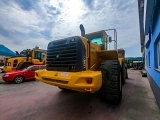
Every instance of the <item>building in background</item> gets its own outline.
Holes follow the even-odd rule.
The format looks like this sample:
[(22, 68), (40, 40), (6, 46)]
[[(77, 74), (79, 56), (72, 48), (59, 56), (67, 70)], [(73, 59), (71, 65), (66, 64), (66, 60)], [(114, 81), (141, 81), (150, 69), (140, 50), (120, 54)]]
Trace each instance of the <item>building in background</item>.
[(10, 57), (14, 56), (17, 54), (5, 46), (1, 44), (0, 45), (0, 66), (3, 66), (4, 64), (4, 59)]
[(156, 99), (158, 105), (160, 108), (160, 0), (138, 0), (139, 19), (140, 27), (140, 34), (141, 52), (142, 52), (144, 57), (145, 57), (145, 68), (147, 72), (147, 76), (149, 80), (150, 84)]
[(5, 46), (1, 44), (0, 45), (0, 56), (15, 56), (17, 54)]

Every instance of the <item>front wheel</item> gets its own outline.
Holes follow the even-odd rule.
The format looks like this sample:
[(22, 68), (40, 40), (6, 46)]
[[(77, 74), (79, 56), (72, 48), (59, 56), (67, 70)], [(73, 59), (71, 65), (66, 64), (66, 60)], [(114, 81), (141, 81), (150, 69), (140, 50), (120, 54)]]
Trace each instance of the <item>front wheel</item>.
[(24, 77), (22, 76), (17, 76), (14, 78), (14, 82), (17, 84), (22, 83), (24, 81)]
[(120, 76), (120, 65), (118, 60), (107, 60), (103, 62), (102, 61), (100, 68), (102, 75), (102, 88), (101, 86), (99, 93), (100, 91), (100, 98), (101, 96), (102, 100), (104, 100), (113, 104), (118, 104), (120, 101), (122, 97), (122, 86)]

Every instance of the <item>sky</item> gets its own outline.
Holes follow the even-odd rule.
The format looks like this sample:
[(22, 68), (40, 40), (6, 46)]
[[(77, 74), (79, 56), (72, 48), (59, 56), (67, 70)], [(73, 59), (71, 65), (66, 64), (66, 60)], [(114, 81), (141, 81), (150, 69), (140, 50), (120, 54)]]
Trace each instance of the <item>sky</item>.
[[(118, 48), (122, 48), (125, 49), (126, 57), (141, 57), (142, 55), (140, 47), (139, 23), (138, 10), (138, 0), (0, 0), (0, 44), (4, 45), (13, 51), (21, 51), (25, 49), (31, 49), (38, 45), (42, 49), (47, 49), (47, 44), (51, 41), (81, 34), (80, 32), (79, 25), (82, 24), (84, 25), (86, 33), (102, 30), (111, 29), (116, 29), (117, 33), (117, 44)], [(112, 37), (114, 32), (109, 30), (107, 34), (111, 34)], [(109, 47), (112, 48), (113, 44), (112, 42)]]

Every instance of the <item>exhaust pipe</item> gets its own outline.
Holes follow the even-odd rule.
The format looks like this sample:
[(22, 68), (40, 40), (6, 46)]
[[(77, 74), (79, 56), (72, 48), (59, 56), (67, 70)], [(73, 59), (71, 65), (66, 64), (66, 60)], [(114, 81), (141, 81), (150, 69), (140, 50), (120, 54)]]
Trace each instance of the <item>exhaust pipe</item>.
[[(89, 53), (87, 60), (88, 62), (87, 61), (88, 67), (87, 69), (90, 70), (90, 40), (87, 41), (89, 49), (88, 47), (89, 52), (88, 50), (88, 54)], [(83, 25), (81, 23), (80, 28), (81, 32), (81, 36), (85, 37), (85, 30)]]
[(81, 36), (85, 37), (85, 30), (83, 24), (81, 24), (80, 27), (81, 32)]

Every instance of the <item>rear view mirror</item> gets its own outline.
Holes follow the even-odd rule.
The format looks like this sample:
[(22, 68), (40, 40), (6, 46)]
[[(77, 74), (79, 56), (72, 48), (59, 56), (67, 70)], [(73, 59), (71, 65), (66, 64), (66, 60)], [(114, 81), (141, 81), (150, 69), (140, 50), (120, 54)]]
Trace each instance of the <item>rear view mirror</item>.
[(112, 41), (112, 39), (109, 35), (108, 40), (110, 44)]
[(106, 41), (110, 43), (112, 42), (112, 38), (109, 36), (107, 36)]

